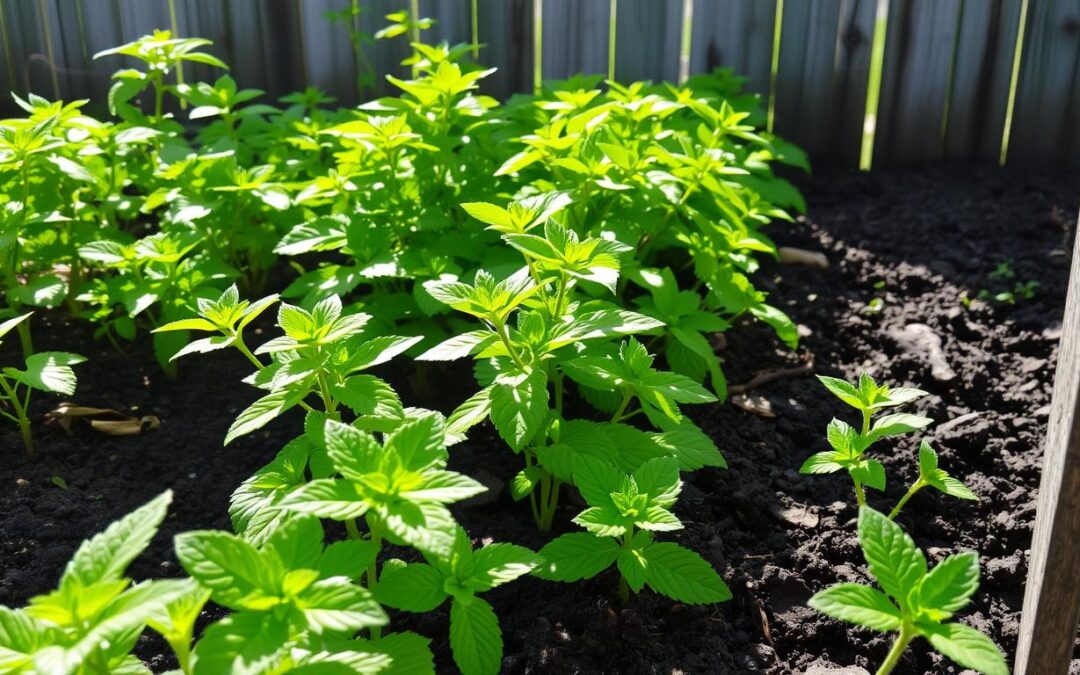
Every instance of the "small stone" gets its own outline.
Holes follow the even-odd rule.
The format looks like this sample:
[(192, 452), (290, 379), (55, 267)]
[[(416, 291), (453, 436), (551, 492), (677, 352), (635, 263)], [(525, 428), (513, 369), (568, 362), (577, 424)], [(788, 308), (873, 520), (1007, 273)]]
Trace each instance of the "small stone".
[(20, 487), (24, 487), (30, 484), (28, 480), (22, 478), (18, 478), (17, 480), (16, 478), (16, 485)]
[(797, 333), (800, 338), (805, 338), (810, 336), (814, 333), (809, 327), (804, 324), (797, 324)]
[(1047, 365), (1047, 360), (1043, 359), (1027, 357), (1023, 357), (1020, 363), (1020, 370), (1025, 373), (1029, 374), (1038, 372), (1044, 370)]
[(785, 508), (775, 507), (773, 510), (773, 515), (786, 522), (797, 527), (808, 529), (815, 528), (819, 522), (819, 518), (817, 514), (811, 511), (805, 506), (797, 505)]
[(930, 326), (920, 323), (911, 323), (898, 330), (894, 329), (889, 334), (903, 350), (921, 360), (930, 367), (932, 377), (939, 381), (946, 382), (955, 379), (956, 373), (949, 365), (942, 347), (942, 340), (933, 330)]
[(1045, 418), (1049, 417), (1050, 409), (1050, 405), (1045, 405), (1034, 411), (1034, 416), (1038, 418)]
[(1062, 324), (1060, 321), (1056, 321), (1042, 331), (1042, 337), (1049, 340), (1060, 340), (1062, 335)]

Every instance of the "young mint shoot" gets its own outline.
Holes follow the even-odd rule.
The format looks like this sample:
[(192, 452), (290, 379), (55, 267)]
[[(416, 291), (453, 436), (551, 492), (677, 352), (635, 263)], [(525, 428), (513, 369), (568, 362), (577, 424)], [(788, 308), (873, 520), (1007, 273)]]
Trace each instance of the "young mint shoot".
[[(36, 454), (30, 427), (29, 410), (31, 395), (34, 390), (71, 396), (76, 389), (76, 376), (70, 366), (84, 362), (86, 357), (66, 352), (40, 352), (26, 356), (24, 368), (4, 367), (0, 371), (0, 415), (14, 422), (19, 428), (26, 455), (31, 458)], [(31, 314), (25, 314), (0, 323), (0, 340), (11, 331), (28, 320)]]
[(545, 579), (568, 582), (594, 577), (615, 563), (620, 575), (619, 595), (623, 603), (628, 602), (630, 589), (638, 593), (646, 586), (661, 594), (681, 602), (696, 604), (721, 602), (732, 598), (729, 589), (710, 564), (697, 554), (674, 543), (653, 541), (654, 533), (679, 530), (684, 526), (670, 509), (676, 502), (682, 487), (677, 460), (671, 457), (659, 457), (645, 462), (631, 476), (602, 460), (581, 456), (574, 459), (574, 481), (589, 506), (573, 520), (587, 532), (565, 534), (548, 543), (538, 553), (543, 562), (534, 574)]
[(810, 606), (832, 617), (881, 632), (898, 633), (894, 643), (876, 675), (889, 675), (897, 665), (910, 642), (917, 637), (924, 637), (938, 651), (962, 666), (987, 675), (1008, 675), (1009, 669), (999, 648), (987, 636), (964, 624), (948, 621), (955, 613), (967, 605), (977, 589), (979, 581), (978, 555), (972, 552), (950, 555), (933, 568), (928, 570), (926, 559), (910, 537), (896, 524), (882, 514), (862, 505), (859, 512), (858, 530), (859, 541), (871, 574), (882, 590), (852, 582), (835, 585), (814, 595), (809, 602)]

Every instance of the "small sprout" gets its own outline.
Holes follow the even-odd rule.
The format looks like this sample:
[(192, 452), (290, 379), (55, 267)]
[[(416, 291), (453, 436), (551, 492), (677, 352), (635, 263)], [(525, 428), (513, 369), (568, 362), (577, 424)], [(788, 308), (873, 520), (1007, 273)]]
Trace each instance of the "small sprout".
[(881, 589), (854, 583), (836, 584), (814, 595), (808, 603), (811, 607), (834, 618), (881, 632), (899, 634), (877, 674), (887, 675), (893, 671), (910, 642), (917, 637), (924, 637), (938, 651), (963, 667), (973, 669), (985, 675), (1008, 675), (1009, 669), (999, 648), (985, 635), (964, 624), (947, 621), (968, 603), (979, 585), (978, 553), (968, 552), (948, 556), (932, 569), (928, 569), (925, 557), (912, 540), (897, 524), (871, 508), (862, 505), (859, 512), (858, 531), (859, 539), (870, 573)]

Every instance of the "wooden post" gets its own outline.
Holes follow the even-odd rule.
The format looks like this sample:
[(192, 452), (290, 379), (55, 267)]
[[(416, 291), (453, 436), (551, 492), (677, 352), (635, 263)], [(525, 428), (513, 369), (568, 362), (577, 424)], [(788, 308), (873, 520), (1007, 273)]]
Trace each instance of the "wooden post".
[(1018, 675), (1063, 675), (1068, 672), (1080, 615), (1080, 236), (1076, 236), (1052, 402), (1046, 440), (1044, 461), (1014, 673)]

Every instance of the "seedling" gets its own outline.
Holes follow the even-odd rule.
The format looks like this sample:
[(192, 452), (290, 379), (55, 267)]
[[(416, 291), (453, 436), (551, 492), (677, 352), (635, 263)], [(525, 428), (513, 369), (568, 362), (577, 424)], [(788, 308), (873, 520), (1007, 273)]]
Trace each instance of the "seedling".
[(856, 583), (837, 584), (818, 593), (809, 600), (810, 606), (832, 617), (881, 632), (898, 633), (895, 641), (876, 675), (888, 675), (897, 665), (910, 642), (917, 637), (925, 637), (936, 650), (965, 668), (970, 668), (986, 675), (1008, 675), (1009, 670), (1003, 655), (993, 641), (975, 629), (960, 623), (947, 621), (958, 611), (967, 605), (977, 589), (979, 581), (978, 553), (968, 552), (948, 556), (932, 569), (928, 569), (925, 557), (912, 540), (900, 527), (882, 514), (863, 505), (859, 511), (858, 529), (859, 539), (870, 573), (882, 590)]
[(408, 563), (398, 560), (387, 561), (375, 595), (384, 604), (411, 612), (430, 612), (450, 598), (450, 643), (455, 662), (463, 675), (495, 675), (502, 670), (503, 643), (498, 618), (490, 604), (477, 595), (528, 574), (537, 566), (539, 559), (535, 553), (523, 547), (504, 543), (492, 543), (474, 551), (468, 535), (459, 526), (455, 531), (453, 548), (448, 556), (424, 554), (427, 563)]
[(543, 561), (535, 575), (548, 580), (571, 582), (595, 576), (615, 563), (620, 573), (619, 595), (624, 604), (628, 602), (630, 589), (637, 593), (646, 587), (678, 601), (693, 604), (721, 602), (732, 598), (729, 589), (710, 564), (697, 554), (674, 543), (653, 541), (653, 533), (679, 530), (684, 526), (670, 509), (676, 502), (682, 486), (677, 459), (669, 457), (655, 458), (644, 463), (632, 474), (625, 474), (605, 461), (581, 456), (574, 459), (574, 481), (589, 506), (573, 520), (588, 532), (564, 534), (546, 545), (538, 552)]
[[(886, 481), (885, 469), (879, 460), (865, 457), (867, 449), (881, 439), (917, 431), (931, 424), (933, 420), (925, 417), (903, 413), (894, 413), (873, 417), (881, 411), (906, 404), (926, 395), (924, 391), (912, 388), (878, 385), (869, 375), (862, 373), (856, 385), (836, 378), (819, 376), (820, 380), (827, 390), (861, 413), (862, 421), (860, 431), (835, 417), (828, 426), (827, 439), (833, 450), (814, 454), (804, 462), (799, 472), (806, 474), (825, 474), (846, 470), (853, 480), (858, 506), (866, 504), (864, 485), (884, 492)], [(919, 476), (889, 515), (890, 519), (894, 518), (911, 497), (922, 488), (929, 486), (960, 499), (977, 500), (976, 496), (959, 481), (938, 467), (937, 455), (928, 442), (922, 441), (919, 453)]]
[(148, 545), (160, 526), (172, 497), (171, 492), (167, 492), (109, 526), (106, 530), (83, 542), (65, 568), (56, 590), (31, 598), (27, 606), (21, 609), (0, 608), (0, 667), (6, 672), (30, 672), (54, 674), (140, 672), (144, 667), (131, 653), (144, 626), (170, 603), (190, 589), (189, 582), (182, 580), (153, 580), (135, 584), (124, 575), (127, 567)]
[[(67, 352), (40, 352), (26, 357), (24, 370), (6, 366), (0, 372), (0, 402), (6, 407), (0, 407), (0, 414), (18, 424), (27, 457), (33, 457), (35, 453), (29, 418), (29, 408), (32, 392), (36, 390), (70, 396), (74, 393), (77, 381), (71, 366), (86, 361), (85, 357)], [(29, 318), (29, 313), (0, 323), (0, 339)]]

